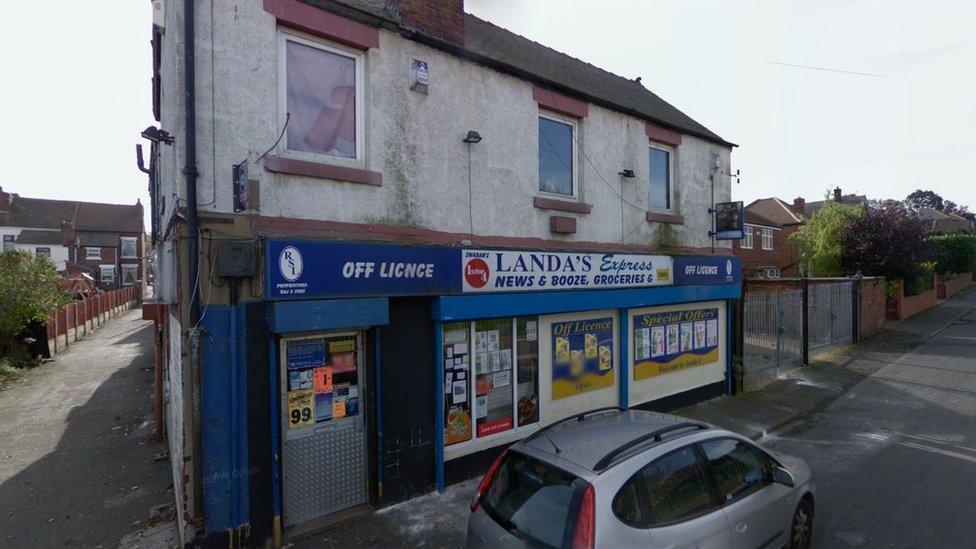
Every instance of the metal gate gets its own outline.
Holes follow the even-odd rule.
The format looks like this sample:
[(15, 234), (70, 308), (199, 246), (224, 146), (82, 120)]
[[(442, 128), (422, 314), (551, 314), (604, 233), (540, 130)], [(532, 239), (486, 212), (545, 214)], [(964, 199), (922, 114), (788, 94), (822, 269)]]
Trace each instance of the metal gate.
[(747, 391), (756, 389), (776, 379), (784, 372), (802, 366), (803, 358), (803, 291), (798, 289), (774, 292), (758, 291), (746, 292), (743, 297), (743, 389)]
[(830, 282), (826, 283), (810, 284), (808, 294), (808, 328), (809, 332), (808, 343), (810, 356), (838, 347), (853, 344), (853, 325), (852, 321), (853, 313), (852, 300), (853, 282)]

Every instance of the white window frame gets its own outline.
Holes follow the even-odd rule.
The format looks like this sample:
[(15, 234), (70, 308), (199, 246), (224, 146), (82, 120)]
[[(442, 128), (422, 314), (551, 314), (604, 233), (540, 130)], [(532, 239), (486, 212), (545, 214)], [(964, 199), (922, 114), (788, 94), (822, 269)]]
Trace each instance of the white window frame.
[[(124, 259), (138, 259), (138, 252), (137, 237), (120, 237), (120, 257)], [(126, 242), (131, 242), (134, 253), (133, 255), (126, 255), (123, 253), (126, 247)]]
[(669, 207), (665, 208), (657, 207), (650, 204), (650, 156), (648, 153), (648, 207), (649, 211), (660, 212), (671, 212), (675, 210), (674, 191), (674, 162), (675, 148), (665, 145), (651, 142), (647, 148), (663, 151), (668, 153), (668, 201)]
[[(536, 192), (541, 196), (563, 200), (571, 202), (580, 202), (579, 187), (579, 175), (578, 171), (579, 157), (579, 148), (578, 144), (579, 136), (579, 120), (574, 118), (561, 115), (540, 109), (538, 112), (538, 117), (565, 124), (570, 125), (572, 133), (572, 158), (571, 162), (572, 176), (572, 195), (568, 195), (541, 190), (541, 181), (538, 180), (538, 162), (541, 151), (537, 151), (537, 163), (536, 170), (537, 174), (536, 183)], [(537, 132), (538, 131), (538, 119), (537, 121)]]
[(4, 252), (14, 250), (17, 248), (16, 243), (16, 235), (10, 234), (4, 234), (3, 237), (3, 247), (0, 251)]
[(287, 112), (287, 67), (286, 46), (289, 41), (304, 45), (329, 53), (353, 58), (356, 63), (356, 158), (352, 159), (289, 149), (287, 143), (287, 134), (283, 137), (277, 151), (280, 156), (333, 165), (365, 169), (365, 144), (366, 108), (367, 96), (365, 86), (365, 54), (361, 51), (345, 47), (334, 43), (312, 38), (294, 31), (278, 28), (278, 108), (279, 132), (285, 127)]
[(763, 277), (769, 279), (776, 279), (780, 278), (781, 273), (779, 267), (769, 266), (765, 266), (757, 268), (761, 272)]
[(744, 230), (744, 234), (743, 238), (740, 243), (740, 248), (743, 249), (750, 249), (750, 250), (754, 248), (754, 227), (746, 225)]
[(762, 249), (767, 251), (771, 251), (774, 249), (773, 236), (773, 228), (761, 228)]
[(35, 247), (35, 255), (44, 257), (51, 258), (52, 254), (52, 247)]
[(120, 281), (120, 285), (125, 286), (129, 286), (133, 283), (126, 283), (126, 279), (125, 274), (127, 269), (133, 271), (135, 275), (134, 278), (137, 282), (139, 278), (139, 264), (121, 264)]
[(107, 281), (111, 283), (116, 283), (116, 274), (114, 265), (99, 265), (99, 283), (106, 283), (105, 276), (105, 272), (109, 269), (111, 269), (112, 279)]
[[(101, 247), (85, 247), (85, 260), (99, 260), (102, 258)], [(92, 253), (92, 251), (96, 252), (94, 256)]]

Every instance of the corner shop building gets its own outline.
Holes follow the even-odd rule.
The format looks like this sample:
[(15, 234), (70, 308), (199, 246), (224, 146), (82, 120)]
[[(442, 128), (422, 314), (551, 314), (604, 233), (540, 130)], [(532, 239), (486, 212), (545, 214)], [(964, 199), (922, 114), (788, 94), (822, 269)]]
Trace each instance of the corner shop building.
[(741, 263), (733, 256), (684, 256), (484, 249), (267, 238), (263, 242), (264, 299), (246, 301), (235, 306), (209, 305), (202, 321), (210, 340), (201, 342), (204, 504), (210, 533), (249, 523), (252, 537), (265, 529), (277, 538), (336, 519), (362, 508), (387, 505), (479, 474), (501, 448), (560, 418), (604, 405), (668, 409), (717, 396), (731, 390), (730, 303), (741, 295)]

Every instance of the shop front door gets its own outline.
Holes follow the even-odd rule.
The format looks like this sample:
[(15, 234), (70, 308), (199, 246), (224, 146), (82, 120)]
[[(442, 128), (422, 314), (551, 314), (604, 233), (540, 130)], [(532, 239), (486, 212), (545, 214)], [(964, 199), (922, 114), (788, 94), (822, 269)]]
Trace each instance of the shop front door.
[(316, 334), (282, 339), (280, 351), (281, 361), (282, 470), (283, 510), (285, 528), (300, 524), (367, 502), (367, 457), (364, 413), (366, 409), (363, 334), (358, 332)]

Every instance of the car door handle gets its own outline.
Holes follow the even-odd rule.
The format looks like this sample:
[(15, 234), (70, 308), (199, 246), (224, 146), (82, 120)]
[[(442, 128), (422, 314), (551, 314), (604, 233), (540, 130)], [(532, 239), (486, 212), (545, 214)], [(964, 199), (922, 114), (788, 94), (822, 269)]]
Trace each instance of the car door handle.
[(738, 533), (745, 533), (748, 527), (748, 524), (744, 522), (741, 522), (735, 526), (735, 531)]

